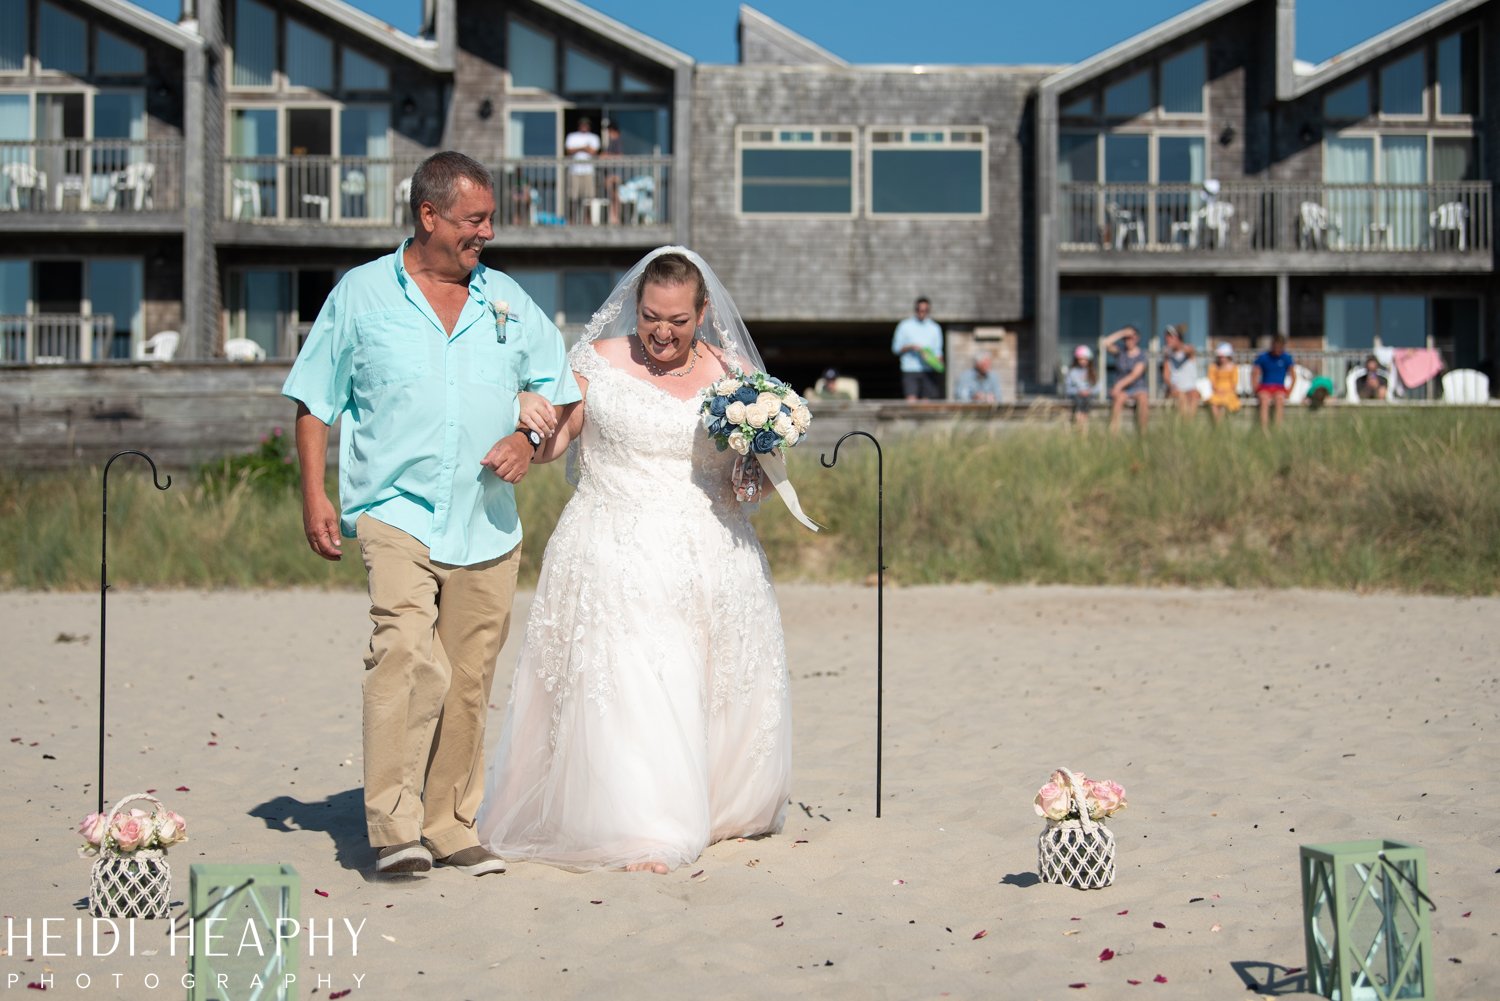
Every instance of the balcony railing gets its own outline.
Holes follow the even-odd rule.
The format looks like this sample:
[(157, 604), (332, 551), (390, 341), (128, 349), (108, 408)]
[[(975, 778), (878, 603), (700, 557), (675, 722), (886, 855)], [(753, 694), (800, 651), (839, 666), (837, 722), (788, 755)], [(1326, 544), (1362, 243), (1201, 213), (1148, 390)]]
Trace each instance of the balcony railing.
[(1445, 252), (1489, 256), (1494, 245), (1490, 182), (1462, 182), (1416, 185), (1248, 183), (1224, 183), (1215, 195), (1192, 184), (1110, 184), (1072, 183), (1060, 185), (1059, 242), (1062, 251), (1194, 252), (1327, 251), (1345, 253)]
[[(409, 226), (410, 179), (420, 160), (358, 157), (228, 157), (224, 162), (224, 217), (231, 221), (273, 225), (313, 223), (376, 227)], [(653, 226), (668, 223), (672, 157), (608, 157), (584, 165), (560, 158), (529, 158), (503, 161), (492, 169), (496, 191), (496, 227), (597, 226)]]
[(108, 314), (83, 315), (43, 313), (27, 315), (0, 315), (0, 361), (18, 364), (83, 362), (129, 357), (129, 334), (117, 331), (114, 315)]
[(182, 208), (183, 170), (183, 144), (180, 140), (71, 139), (53, 140), (0, 141), (0, 212), (75, 213), (163, 212)]

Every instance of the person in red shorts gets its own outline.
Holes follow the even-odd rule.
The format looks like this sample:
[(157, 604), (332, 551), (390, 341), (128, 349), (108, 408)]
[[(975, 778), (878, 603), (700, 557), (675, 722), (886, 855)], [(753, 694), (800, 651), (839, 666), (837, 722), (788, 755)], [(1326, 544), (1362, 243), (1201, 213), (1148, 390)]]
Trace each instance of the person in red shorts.
[(1285, 350), (1286, 336), (1279, 333), (1274, 336), (1269, 350), (1260, 354), (1253, 363), (1252, 383), (1259, 406), (1260, 425), (1263, 431), (1268, 431), (1273, 408), (1275, 422), (1278, 427), (1282, 423), (1287, 396), (1295, 383), (1294, 357)]

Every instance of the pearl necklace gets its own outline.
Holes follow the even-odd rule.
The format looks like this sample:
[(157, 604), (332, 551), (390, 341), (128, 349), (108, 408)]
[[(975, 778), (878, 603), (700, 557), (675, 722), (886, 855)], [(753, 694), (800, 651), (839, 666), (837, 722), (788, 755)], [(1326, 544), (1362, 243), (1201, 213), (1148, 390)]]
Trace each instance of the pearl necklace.
[(695, 338), (690, 349), (690, 363), (677, 372), (664, 369), (655, 363), (646, 347), (643, 339), (636, 333), (637, 340), (641, 343), (644, 364), (649, 373), (657, 377), (669, 377), (682, 378), (691, 372), (695, 366), (698, 355), (697, 343)]

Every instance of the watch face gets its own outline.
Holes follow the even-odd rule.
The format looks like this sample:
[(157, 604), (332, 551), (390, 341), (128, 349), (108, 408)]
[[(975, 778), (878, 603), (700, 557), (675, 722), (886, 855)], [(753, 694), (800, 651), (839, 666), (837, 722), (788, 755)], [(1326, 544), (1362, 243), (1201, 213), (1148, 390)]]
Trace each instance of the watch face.
[(533, 448), (539, 447), (543, 440), (541, 434), (532, 429), (526, 429), (525, 434)]

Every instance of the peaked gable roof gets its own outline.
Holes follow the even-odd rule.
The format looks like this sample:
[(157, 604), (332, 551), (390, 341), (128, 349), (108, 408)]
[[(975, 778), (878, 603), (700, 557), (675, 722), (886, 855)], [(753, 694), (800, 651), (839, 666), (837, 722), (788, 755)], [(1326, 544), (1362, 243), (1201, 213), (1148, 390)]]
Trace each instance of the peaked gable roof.
[(674, 68), (687, 68), (695, 64), (692, 57), (575, 0), (530, 0), (535, 4), (602, 36), (652, 61)]
[(191, 47), (201, 45), (202, 41), (197, 34), (125, 0), (80, 0), (85, 4), (108, 15), (116, 20), (178, 49), (184, 51)]
[(1295, 86), (1295, 96), (1300, 96), (1341, 78), (1472, 10), (1483, 6), (1490, 0), (1447, 0), (1321, 63), (1298, 75)]
[(786, 65), (806, 65), (847, 66), (847, 62), (804, 36), (746, 4), (741, 4), (739, 11), (740, 49), (740, 62), (745, 64), (745, 37), (747, 32), (766, 43), (786, 57), (778, 63)]
[(294, 3), (339, 23), (380, 47), (435, 71), (452, 71), (451, 60), (442, 54), (436, 41), (411, 36), (343, 0), (293, 0)]

